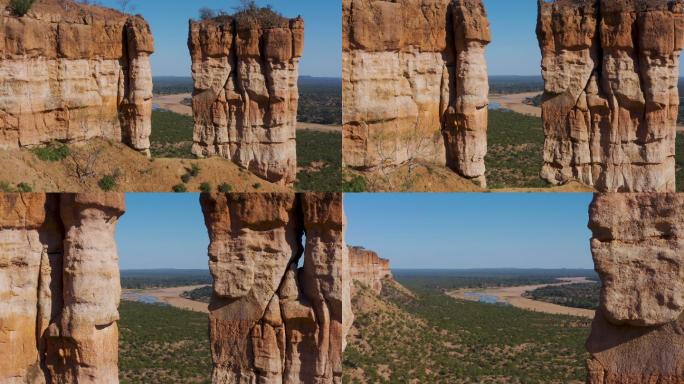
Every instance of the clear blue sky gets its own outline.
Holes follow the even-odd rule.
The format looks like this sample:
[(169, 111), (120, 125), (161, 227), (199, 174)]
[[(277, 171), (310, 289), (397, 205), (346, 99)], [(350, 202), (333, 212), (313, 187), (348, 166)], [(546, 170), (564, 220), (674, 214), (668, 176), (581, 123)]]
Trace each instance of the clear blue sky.
[(171, 193), (126, 193), (127, 208), (117, 227), (117, 239), (121, 269), (146, 269), (165, 268), (188, 269), (208, 269), (207, 248), (209, 241), (199, 202), (199, 195), (194, 193), (175, 194)]
[[(239, 0), (131, 0), (131, 4), (136, 7), (133, 12), (143, 15), (150, 24), (155, 40), (156, 53), (152, 57), (153, 76), (190, 76), (190, 60), (187, 44), (189, 18), (197, 18), (199, 9), (205, 7), (216, 9), (223, 9), (232, 12), (234, 6), (239, 4)], [(303, 16), (305, 22), (305, 51), (300, 63), (300, 74), (310, 76), (341, 77), (341, 0), (257, 0), (260, 5), (270, 4), (278, 11), (289, 17)], [(118, 0), (99, 0), (105, 6), (119, 9)]]
[(540, 69), (541, 55), (536, 36), (537, 0), (483, 0), (489, 17), (492, 36), (492, 41), (487, 48), (487, 60), (490, 75), (527, 75), (540, 76)]
[(347, 243), (351, 245), (359, 245), (378, 252), (382, 256), (390, 259), (392, 268), (448, 269), (473, 268), (594, 268), (588, 243), (592, 233), (588, 230), (588, 208), (592, 198), (591, 194), (544, 193), (537, 194), (349, 194), (345, 195), (345, 207), (348, 219)]

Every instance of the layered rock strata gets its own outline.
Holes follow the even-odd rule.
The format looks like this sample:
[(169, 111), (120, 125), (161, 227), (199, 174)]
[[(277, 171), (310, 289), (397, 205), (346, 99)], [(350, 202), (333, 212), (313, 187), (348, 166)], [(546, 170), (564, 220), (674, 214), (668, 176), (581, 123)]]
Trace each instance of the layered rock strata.
[(152, 78), (149, 57), (153, 50), (153, 41), (149, 27), (141, 17), (123, 14), (113, 10), (73, 2), (69, 0), (38, 0), (24, 17), (15, 16), (8, 6), (10, 0), (0, 0), (0, 149), (33, 147), (56, 141), (68, 143), (83, 142), (97, 137), (124, 143), (149, 156), (151, 125), (152, 95)]
[(485, 186), (485, 157), (487, 150), (487, 111), (489, 90), (484, 48), (490, 41), (489, 23), (481, 0), (406, 0), (392, 1), (344, 0), (343, 5), (343, 158), (346, 166), (363, 171), (396, 166), (412, 161), (424, 161), (444, 164), (463, 176)]
[(120, 295), (120, 284), (118, 262), (114, 233), (118, 218), (124, 213), (123, 195), (111, 194), (69, 195), (21, 194), (0, 194), (0, 299), (0, 383), (118, 383), (118, 306)]
[(304, 23), (301, 18), (280, 20), (268, 24), (242, 21), (228, 16), (221, 16), (214, 19), (191, 21), (188, 44), (192, 60), (192, 70), (194, 82), (193, 111), (195, 121), (193, 153), (200, 158), (217, 155), (229, 159), (268, 181), (285, 185), (293, 184), (296, 177), (296, 131), (298, 100), (298, 69), (303, 50), (304, 32)]
[(209, 264), (214, 283), (210, 307), (210, 333), (213, 365), (213, 383), (341, 383), (342, 357), (345, 336), (351, 324), (348, 314), (350, 308), (348, 252), (343, 240), (344, 220), (341, 194), (265, 194), (202, 194), (201, 203), (210, 237)]
[(675, 188), (675, 137), (679, 104), (678, 85), (680, 52), (684, 44), (684, 0), (564, 0), (546, 1), (540, 0), (537, 31), (542, 54), (542, 74), (545, 82), (542, 110), (545, 138), (542, 178), (554, 184), (576, 180), (606, 192), (673, 192)]
[(377, 253), (360, 247), (349, 247), (349, 253), (350, 273), (352, 281), (357, 281), (369, 288), (376, 294), (379, 294), (382, 289), (383, 280), (392, 277), (388, 259), (380, 258)]
[(587, 346), (590, 353), (588, 382), (593, 384), (668, 383), (684, 383), (684, 243), (681, 238), (684, 228), (684, 194), (616, 194), (596, 195), (590, 209), (590, 228), (593, 233), (591, 245), (596, 269), (602, 281), (601, 303), (593, 323)]

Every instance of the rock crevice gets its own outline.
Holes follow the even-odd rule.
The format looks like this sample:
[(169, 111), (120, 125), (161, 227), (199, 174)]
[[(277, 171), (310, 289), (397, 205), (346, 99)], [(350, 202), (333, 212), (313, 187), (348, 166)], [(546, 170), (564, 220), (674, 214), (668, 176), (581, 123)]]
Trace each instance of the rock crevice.
[(117, 252), (114, 233), (118, 218), (125, 212), (123, 195), (113, 194), (46, 195), (42, 194), (0, 194), (0, 318), (0, 383), (118, 383), (118, 306), (121, 292)]
[(351, 323), (346, 314), (350, 307), (348, 252), (343, 239), (344, 225), (342, 194), (202, 194), (201, 203), (210, 237), (209, 264), (214, 283), (210, 307), (210, 339), (214, 366), (212, 379), (214, 383), (250, 382), (271, 383), (341, 383), (343, 343)]
[(484, 50), (490, 39), (489, 25), (484, 7), (480, 0), (407, 0), (393, 1), (343, 0), (343, 158), (346, 166), (363, 171), (370, 171), (384, 167), (392, 167), (414, 161), (424, 161), (444, 164), (462, 176), (486, 187), (484, 158), (487, 151), (488, 76)]
[(673, 192), (675, 188), (675, 139), (679, 102), (678, 87), (680, 54), (684, 43), (684, 3), (680, 0), (581, 0), (577, 1), (559, 0), (551, 1), (539, 0), (537, 34), (542, 54), (542, 73), (545, 85), (542, 106), (545, 140), (542, 178), (554, 184), (560, 184), (576, 180), (606, 192)]
[(245, 23), (230, 16), (220, 16), (216, 18), (190, 22), (188, 45), (192, 59), (192, 70), (194, 82), (193, 111), (195, 121), (193, 153), (198, 157), (222, 156), (249, 170), (268, 181), (285, 185), (292, 185), (296, 178), (296, 132), (298, 101), (298, 85), (299, 61), (303, 53), (304, 23), (301, 18), (282, 19), (276, 24)]
[(37, 0), (25, 16), (17, 17), (10, 12), (8, 0), (0, 0), (0, 148), (8, 149), (40, 146), (53, 142), (75, 143), (100, 138), (124, 143), (136, 150), (149, 156), (150, 148), (152, 97), (152, 78), (149, 57), (153, 50), (153, 39), (148, 25), (141, 17), (128, 15), (109, 9), (69, 1)]
[(589, 377), (588, 382), (592, 384), (678, 383), (684, 381), (684, 261), (684, 243), (680, 237), (684, 228), (684, 195), (664, 193), (660, 194), (613, 194), (597, 195), (591, 205), (589, 226), (593, 234), (591, 245), (596, 269), (602, 281), (601, 302), (586, 346), (592, 357), (588, 361)]

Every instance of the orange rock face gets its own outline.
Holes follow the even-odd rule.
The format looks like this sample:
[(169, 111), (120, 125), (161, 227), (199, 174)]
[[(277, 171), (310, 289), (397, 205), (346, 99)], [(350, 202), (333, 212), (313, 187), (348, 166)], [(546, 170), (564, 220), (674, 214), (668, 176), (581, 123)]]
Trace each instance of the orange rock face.
[(352, 281), (357, 281), (361, 283), (372, 290), (378, 295), (382, 289), (382, 283), (384, 279), (391, 278), (392, 274), (390, 269), (389, 260), (380, 258), (375, 252), (358, 247), (349, 247), (350, 272)]
[(191, 21), (188, 44), (192, 60), (192, 70), (194, 82), (193, 111), (195, 120), (193, 154), (202, 157), (218, 155), (229, 159), (268, 181), (285, 185), (292, 185), (296, 178), (296, 130), (298, 102), (298, 68), (303, 49), (304, 23), (301, 18), (282, 21), (279, 25), (264, 27), (252, 24), (243, 24), (228, 16), (221, 16), (212, 20)]
[(597, 271), (602, 281), (601, 304), (593, 323), (587, 347), (592, 356), (588, 362), (590, 384), (684, 383), (684, 284), (684, 258), (682, 236), (684, 225), (684, 194), (658, 194), (608, 194), (596, 196), (590, 210), (590, 228), (593, 232), (592, 251)]
[(343, 158), (346, 166), (362, 171), (395, 166), (411, 161), (424, 161), (445, 164), (463, 176), (486, 186), (484, 160), (487, 150), (487, 112), (489, 88), (484, 50), (490, 40), (489, 23), (481, 0), (405, 0), (393, 1), (343, 0), (343, 121), (344, 125)]
[(554, 184), (577, 180), (604, 192), (673, 192), (675, 188), (675, 162), (674, 158), (676, 127), (679, 103), (678, 85), (680, 52), (684, 44), (684, 2), (659, 0), (588, 0), (572, 1), (566, 0), (540, 1), (537, 33), (542, 53), (542, 70), (545, 86), (542, 108), (545, 136), (543, 178)]
[[(214, 366), (212, 382), (309, 383), (341, 383), (343, 342), (350, 325), (343, 315), (350, 307), (348, 271), (348, 253), (343, 239), (344, 221), (341, 194), (202, 194), (201, 202), (211, 242), (209, 247), (210, 269), (215, 282), (210, 307), (210, 334)], [(297, 267), (303, 257), (303, 267)], [(306, 244), (301, 242), (306, 234)]]
[(120, 295), (118, 259), (114, 235), (117, 220), (124, 212), (123, 195), (113, 194), (71, 195), (19, 194), (0, 194), (0, 318), (0, 383), (118, 383), (118, 306)]
[(116, 11), (69, 1), (38, 0), (24, 17), (16, 17), (7, 7), (9, 0), (0, 0), (0, 148), (34, 147), (55, 141), (70, 143), (102, 138), (125, 143), (136, 150), (149, 155), (149, 136), (151, 132), (152, 78), (149, 57), (153, 50), (153, 41), (149, 27), (142, 18), (123, 14)]

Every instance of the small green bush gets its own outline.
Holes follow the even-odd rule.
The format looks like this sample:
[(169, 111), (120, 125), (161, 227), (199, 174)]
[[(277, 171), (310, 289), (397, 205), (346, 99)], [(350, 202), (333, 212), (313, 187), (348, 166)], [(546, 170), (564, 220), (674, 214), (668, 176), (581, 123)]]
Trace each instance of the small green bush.
[(232, 191), (232, 186), (227, 183), (222, 183), (219, 187), (219, 192), (224, 193), (228, 193)]
[(350, 192), (354, 193), (365, 192), (367, 189), (366, 181), (363, 177), (358, 175), (353, 175), (350, 180), (344, 182), (343, 190), (346, 192)]
[(0, 181), (0, 192), (5, 192), (7, 193), (16, 192), (16, 191), (8, 182), (4, 181)]
[(192, 176), (189, 174), (185, 174), (181, 176), (181, 181), (186, 184), (191, 180)]
[(10, 8), (15, 15), (20, 16), (24, 16), (30, 9), (35, 1), (36, 0), (10, 0)]
[(262, 185), (261, 183), (255, 183), (254, 185), (253, 183), (253, 188), (257, 190), (260, 189), (261, 189)]
[(70, 155), (70, 151), (69, 147), (63, 144), (59, 143), (54, 143), (45, 147), (32, 149), (32, 151), (40, 160), (50, 162), (55, 162), (60, 161), (64, 159)]
[(212, 188), (210, 183), (208, 182), (203, 182), (200, 186), (199, 188), (201, 192), (206, 193), (208, 193), (212, 191)]
[(184, 184), (180, 184), (173, 186), (172, 191), (178, 193), (182, 193), (187, 192), (187, 186)]
[(199, 176), (201, 169), (198, 164), (192, 164), (190, 169), (188, 172), (188, 173), (191, 177), (195, 177)]
[(98, 182), (98, 185), (101, 190), (107, 192), (111, 192), (117, 187), (119, 175), (116, 171), (115, 173), (106, 175), (101, 178)]
[(33, 188), (28, 184), (24, 182), (18, 184), (17, 189), (20, 192), (33, 192)]

